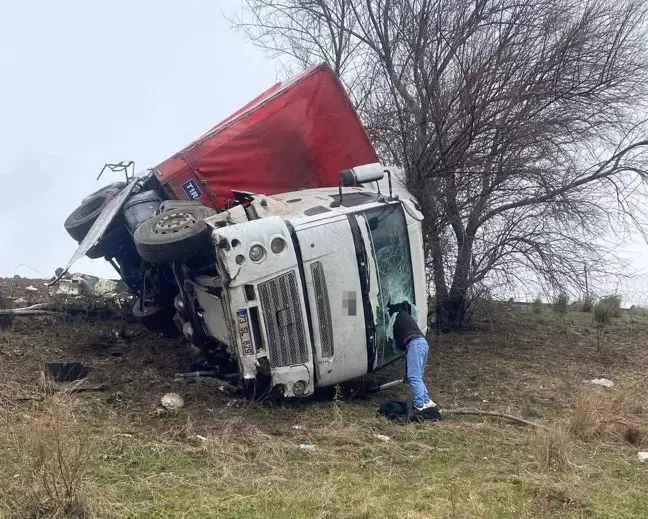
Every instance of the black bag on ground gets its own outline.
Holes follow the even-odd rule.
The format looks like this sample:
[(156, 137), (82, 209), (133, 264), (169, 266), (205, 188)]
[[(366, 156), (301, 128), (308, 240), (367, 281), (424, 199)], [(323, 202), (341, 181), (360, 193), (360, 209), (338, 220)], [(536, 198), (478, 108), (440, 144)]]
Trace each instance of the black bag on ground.
[(378, 414), (387, 418), (388, 420), (400, 423), (430, 421), (438, 421), (443, 420), (438, 408), (427, 408), (420, 411), (409, 406), (406, 402), (398, 401), (388, 401), (379, 407)]

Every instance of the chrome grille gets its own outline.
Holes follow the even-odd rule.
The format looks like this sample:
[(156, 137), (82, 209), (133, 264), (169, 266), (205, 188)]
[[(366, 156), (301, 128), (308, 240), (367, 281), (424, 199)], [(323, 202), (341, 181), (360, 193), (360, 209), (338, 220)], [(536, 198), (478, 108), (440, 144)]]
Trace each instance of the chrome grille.
[(308, 362), (308, 356), (304, 322), (302, 314), (296, 276), (295, 272), (290, 272), (258, 285), (262, 309), (268, 340), (270, 363), (272, 367), (286, 366)]
[(320, 336), (322, 355), (324, 357), (331, 357), (334, 352), (333, 335), (329, 299), (324, 272), (322, 262), (315, 262), (311, 264), (311, 273), (313, 281), (314, 293), (316, 304), (318, 323), (318, 327)]

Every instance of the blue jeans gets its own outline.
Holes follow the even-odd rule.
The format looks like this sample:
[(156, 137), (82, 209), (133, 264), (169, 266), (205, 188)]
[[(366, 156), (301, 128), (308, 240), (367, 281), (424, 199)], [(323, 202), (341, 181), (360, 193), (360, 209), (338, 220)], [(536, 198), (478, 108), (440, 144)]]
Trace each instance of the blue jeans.
[(407, 378), (412, 390), (414, 407), (420, 408), (429, 402), (430, 398), (426, 387), (423, 381), (423, 375), (425, 370), (429, 348), (427, 341), (423, 337), (414, 339), (407, 345), (406, 362)]

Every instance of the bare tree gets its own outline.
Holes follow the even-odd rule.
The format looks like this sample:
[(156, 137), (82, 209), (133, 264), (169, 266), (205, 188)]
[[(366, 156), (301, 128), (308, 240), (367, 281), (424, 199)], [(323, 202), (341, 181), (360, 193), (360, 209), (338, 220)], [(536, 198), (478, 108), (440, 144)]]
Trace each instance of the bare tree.
[(437, 298), (437, 321), (445, 328), (462, 326), (475, 288), (492, 283), (527, 283), (533, 278), (555, 287), (576, 286), (582, 281), (582, 263), (586, 257), (593, 276), (607, 264), (602, 236), (625, 231), (632, 225), (642, 228), (641, 205), (645, 198), (648, 139), (644, 118), (648, 99), (647, 4), (641, 0), (261, 0), (247, 0), (235, 24), (257, 45), (300, 67), (323, 59), (331, 63), (347, 85), (380, 155), (405, 169), (408, 188), (418, 199), (426, 218), (425, 229), (429, 267)]

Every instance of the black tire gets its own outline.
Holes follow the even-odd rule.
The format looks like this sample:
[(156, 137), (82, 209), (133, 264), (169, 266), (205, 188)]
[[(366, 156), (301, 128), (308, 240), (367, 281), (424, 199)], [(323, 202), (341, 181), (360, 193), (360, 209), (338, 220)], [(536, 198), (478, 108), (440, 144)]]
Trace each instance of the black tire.
[(110, 200), (119, 193), (120, 189), (114, 186), (107, 186), (106, 188), (99, 191), (87, 199), (69, 215), (64, 224), (64, 226), (69, 235), (78, 242), (81, 242)]
[(210, 251), (211, 247), (211, 229), (204, 221), (204, 219), (215, 214), (214, 210), (204, 206), (179, 208), (167, 211), (146, 221), (138, 226), (133, 236), (136, 247), (140, 255), (144, 260), (154, 264), (173, 261), (186, 261)]

